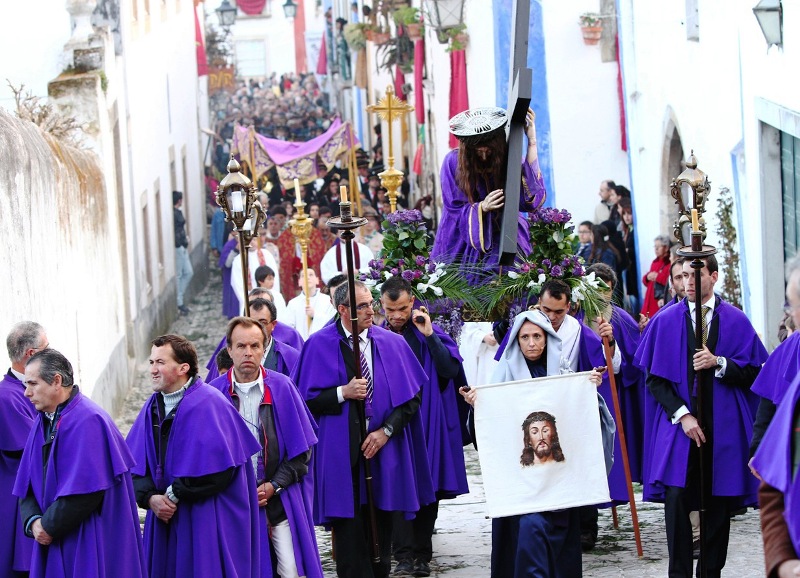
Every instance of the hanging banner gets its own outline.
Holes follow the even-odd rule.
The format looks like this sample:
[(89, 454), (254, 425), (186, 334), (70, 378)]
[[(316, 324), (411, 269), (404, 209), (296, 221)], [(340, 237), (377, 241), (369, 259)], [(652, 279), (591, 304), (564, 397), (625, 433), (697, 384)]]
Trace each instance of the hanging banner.
[(235, 68), (231, 67), (208, 67), (208, 88), (209, 96), (212, 96), (221, 91), (232, 93), (235, 92), (236, 87)]
[(596, 387), (588, 380), (589, 372), (477, 386), (477, 398), (475, 406), (475, 428), (488, 511), (490, 517), (500, 517), (604, 503), (610, 501), (605, 465)]

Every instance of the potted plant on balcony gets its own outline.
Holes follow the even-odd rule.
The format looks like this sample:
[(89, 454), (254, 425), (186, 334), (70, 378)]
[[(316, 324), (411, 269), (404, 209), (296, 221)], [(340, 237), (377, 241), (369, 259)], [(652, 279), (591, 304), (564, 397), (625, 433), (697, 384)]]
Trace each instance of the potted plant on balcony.
[(418, 8), (410, 6), (404, 6), (394, 11), (393, 18), (398, 27), (402, 27), (406, 30), (407, 34), (411, 40), (417, 40), (422, 38), (423, 32), (423, 25), (421, 21), (420, 12)]
[(449, 52), (453, 52), (461, 50), (465, 50), (469, 40), (469, 36), (466, 31), (466, 25), (463, 23), (446, 31), (449, 38), (449, 44), (445, 51)]
[(595, 45), (599, 43), (602, 35), (602, 17), (600, 14), (592, 12), (585, 12), (579, 16), (579, 21), (585, 45)]
[(352, 51), (356, 52), (366, 47), (367, 39), (367, 30), (369, 25), (365, 23), (357, 23), (353, 24), (346, 24), (344, 27), (343, 34), (348, 45)]

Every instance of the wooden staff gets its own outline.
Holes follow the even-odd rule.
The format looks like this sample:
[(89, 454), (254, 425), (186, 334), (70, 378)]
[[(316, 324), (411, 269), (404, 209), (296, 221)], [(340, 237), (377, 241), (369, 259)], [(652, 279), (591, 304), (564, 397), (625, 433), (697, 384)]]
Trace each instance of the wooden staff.
[(609, 381), (611, 388), (614, 412), (617, 423), (617, 429), (619, 433), (622, 457), (627, 489), (631, 511), (634, 533), (638, 556), (643, 558), (643, 551), (634, 494), (632, 484), (632, 480), (627, 450), (627, 444), (624, 429), (620, 404), (613, 368), (613, 356), (608, 338), (603, 336), (603, 347), (607, 364)]

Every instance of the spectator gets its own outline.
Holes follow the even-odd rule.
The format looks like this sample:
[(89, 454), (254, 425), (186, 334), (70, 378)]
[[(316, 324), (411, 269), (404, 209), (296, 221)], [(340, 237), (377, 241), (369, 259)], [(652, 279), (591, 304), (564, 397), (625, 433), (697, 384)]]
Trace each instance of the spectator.
[(625, 297), (625, 308), (635, 319), (639, 311), (639, 287), (638, 266), (636, 253), (632, 207), (629, 199), (624, 198), (619, 201), (618, 205), (620, 210), (621, 220), (618, 229), (622, 237), (628, 262), (628, 267), (623, 275), (624, 279)]
[(646, 292), (642, 309), (642, 314), (648, 318), (653, 316), (664, 303), (666, 299), (666, 289), (670, 271), (670, 264), (669, 253), (670, 243), (669, 238), (665, 235), (659, 235), (654, 240), (655, 258), (651, 264), (650, 270), (643, 278), (643, 282), (646, 287)]

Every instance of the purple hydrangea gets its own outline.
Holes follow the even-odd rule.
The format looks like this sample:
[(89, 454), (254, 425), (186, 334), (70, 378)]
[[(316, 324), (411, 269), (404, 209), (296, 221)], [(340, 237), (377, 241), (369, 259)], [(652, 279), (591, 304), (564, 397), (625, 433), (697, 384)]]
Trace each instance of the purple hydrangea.
[(548, 259), (546, 258), (542, 260), (542, 265), (545, 267), (551, 267), (552, 262)]
[(405, 264), (405, 259), (401, 258), (399, 258), (397, 263), (398, 267), (404, 267), (406, 263)]
[(418, 255), (415, 260), (417, 266), (421, 267), (425, 265), (426, 260), (424, 256)]
[(428, 273), (432, 273), (434, 272), (436, 268), (434, 263), (430, 263), (427, 265), (427, 269)]
[(396, 268), (391, 268), (390, 271), (391, 275), (396, 276), (394, 275), (398, 275), (399, 271), (398, 268), (394, 267)]
[(387, 220), (393, 225), (397, 225), (403, 223), (413, 224), (414, 223), (424, 223), (421, 212), (415, 209), (410, 210), (403, 210), (392, 213), (387, 216)]
[(402, 272), (402, 276), (405, 280), (409, 281), (413, 280), (414, 276), (413, 271), (409, 270), (405, 270)]
[(557, 277), (561, 277), (563, 273), (563, 272), (562, 268), (558, 265), (556, 265), (552, 267), (551, 272), (552, 276)]
[(582, 267), (579, 265), (575, 265), (572, 270), (572, 275), (576, 277), (578, 277), (582, 276), (584, 272)]
[(378, 280), (381, 278), (380, 271), (376, 270), (372, 270), (370, 274), (372, 279), (377, 280)]
[(545, 270), (541, 268), (538, 268), (537, 271), (538, 274), (544, 274), (545, 272)]

